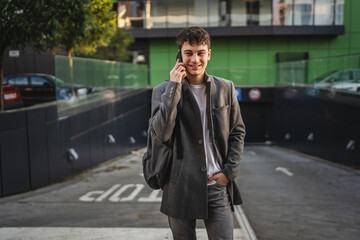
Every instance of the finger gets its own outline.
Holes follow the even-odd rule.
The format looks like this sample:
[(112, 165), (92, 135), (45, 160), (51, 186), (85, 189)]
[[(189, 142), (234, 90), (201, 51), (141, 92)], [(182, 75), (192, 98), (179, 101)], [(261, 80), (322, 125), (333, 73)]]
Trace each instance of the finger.
[(208, 182), (210, 182), (214, 181), (214, 176), (213, 176), (209, 178), (208, 177)]
[(179, 60), (177, 59), (176, 63), (173, 68), (173, 70), (178, 68), (179, 64)]
[(213, 175), (213, 176), (209, 178), (210, 183), (212, 181), (217, 181), (218, 179), (219, 178), (215, 175)]
[(184, 65), (184, 63), (183, 62), (179, 62), (179, 60), (177, 60), (175, 66), (175, 67)]
[(177, 63), (176, 67), (177, 66), (176, 68), (185, 67), (184, 64), (185, 63), (179, 62), (181, 63)]

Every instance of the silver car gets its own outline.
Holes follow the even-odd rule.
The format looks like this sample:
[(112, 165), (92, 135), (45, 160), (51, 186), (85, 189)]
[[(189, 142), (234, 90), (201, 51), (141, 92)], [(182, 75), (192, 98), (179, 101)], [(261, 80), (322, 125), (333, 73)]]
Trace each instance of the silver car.
[(315, 79), (314, 86), (318, 88), (331, 88), (335, 85), (337, 85), (339, 90), (342, 87), (339, 85), (346, 86), (341, 84), (353, 82), (360, 79), (360, 68), (355, 68), (357, 69), (350, 69), (336, 70), (325, 74)]
[(355, 80), (349, 80), (338, 82), (332, 85), (331, 89), (340, 90), (352, 91), (356, 91), (356, 92), (360, 93), (360, 78), (359, 78)]

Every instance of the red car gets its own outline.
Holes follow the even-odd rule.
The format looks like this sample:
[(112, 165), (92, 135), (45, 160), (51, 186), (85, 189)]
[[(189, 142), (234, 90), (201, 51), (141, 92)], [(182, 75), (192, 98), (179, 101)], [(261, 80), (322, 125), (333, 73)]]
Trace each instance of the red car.
[(12, 109), (16, 108), (20, 108), (24, 106), (21, 95), (18, 88), (19, 87), (3, 85), (3, 94), (4, 110)]

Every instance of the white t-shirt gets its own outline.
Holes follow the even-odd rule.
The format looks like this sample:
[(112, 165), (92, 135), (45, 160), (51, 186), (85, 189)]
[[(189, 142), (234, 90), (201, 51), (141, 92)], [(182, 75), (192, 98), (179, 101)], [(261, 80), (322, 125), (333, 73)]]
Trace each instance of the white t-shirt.
[[(208, 177), (210, 177), (221, 170), (221, 169), (217, 161), (216, 161), (213, 149), (212, 143), (209, 136), (209, 131), (207, 118), (206, 111), (206, 87), (205, 82), (204, 84), (198, 85), (190, 85), (193, 94), (200, 110), (202, 124), (204, 141), (204, 145), (206, 157), (207, 173)], [(215, 184), (215, 181), (213, 181), (208, 184), (210, 185)]]

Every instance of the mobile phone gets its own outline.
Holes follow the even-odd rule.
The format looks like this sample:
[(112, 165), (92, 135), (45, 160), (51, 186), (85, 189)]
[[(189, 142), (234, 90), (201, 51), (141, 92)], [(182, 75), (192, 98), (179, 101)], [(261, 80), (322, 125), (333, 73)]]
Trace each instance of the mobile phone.
[(181, 51), (178, 51), (178, 53), (176, 57), (176, 60), (179, 59), (179, 62), (183, 62), (182, 58)]

